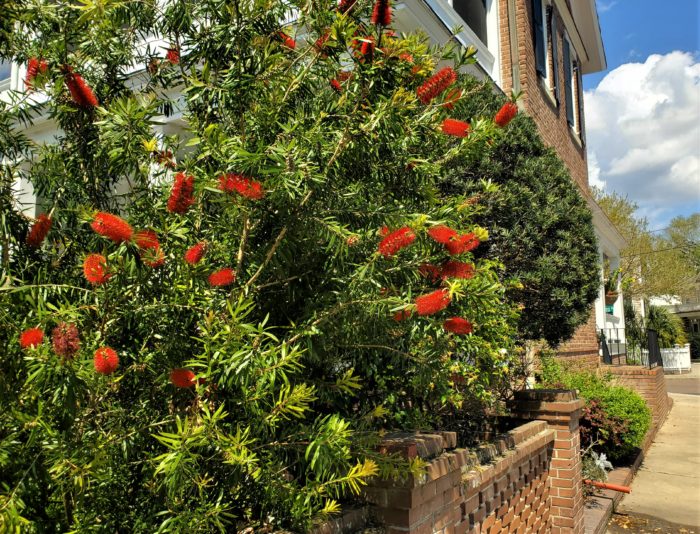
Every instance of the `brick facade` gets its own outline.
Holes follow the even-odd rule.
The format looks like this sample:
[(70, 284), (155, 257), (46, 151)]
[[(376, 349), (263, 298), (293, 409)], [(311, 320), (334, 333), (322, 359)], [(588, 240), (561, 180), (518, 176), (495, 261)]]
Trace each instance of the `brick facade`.
[(592, 309), (587, 322), (578, 328), (570, 340), (560, 345), (556, 350), (557, 356), (559, 356), (567, 366), (572, 365), (579, 369), (595, 370), (599, 367), (600, 363), (598, 340), (595, 313)]
[[(563, 53), (563, 36), (564, 22), (556, 8), (552, 8), (552, 16), (556, 17), (557, 36), (549, 35), (547, 59), (550, 71), (557, 69), (560, 88), (559, 102), (556, 101), (549, 81), (542, 78), (536, 71), (532, 5), (531, 0), (515, 0), (519, 78), (522, 95), (521, 102), (527, 112), (534, 120), (545, 144), (553, 148), (566, 165), (573, 179), (586, 196), (589, 189), (586, 150), (578, 134), (574, 132), (567, 122), (565, 102)], [(508, 20), (508, 0), (499, 0), (500, 38), (502, 88), (508, 95), (515, 85), (512, 74), (513, 61)], [(552, 38), (556, 39), (558, 54), (557, 66), (552, 64)], [(585, 131), (584, 117), (578, 114), (576, 105), (573, 107), (582, 130)], [(578, 92), (578, 88), (574, 82), (573, 93), (575, 99)]]

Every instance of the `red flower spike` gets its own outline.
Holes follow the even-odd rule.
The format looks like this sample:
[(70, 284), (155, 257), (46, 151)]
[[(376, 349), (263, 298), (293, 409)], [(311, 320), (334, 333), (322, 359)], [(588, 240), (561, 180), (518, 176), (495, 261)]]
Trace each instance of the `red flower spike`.
[(372, 13), (371, 18), (371, 22), (376, 25), (387, 26), (391, 24), (392, 17), (392, 13), (391, 9), (390, 0), (375, 0), (375, 2)]
[(193, 196), (194, 186), (194, 176), (186, 175), (183, 171), (176, 174), (175, 179), (167, 205), (168, 212), (182, 214), (186, 213), (189, 208), (195, 201)]
[(428, 235), (434, 240), (439, 243), (443, 244), (447, 244), (452, 240), (458, 237), (458, 232), (453, 229), (443, 225), (439, 225), (431, 228), (427, 231)]
[(231, 284), (235, 281), (236, 277), (234, 270), (230, 268), (224, 268), (209, 275), (208, 280), (210, 285), (214, 287), (222, 287), (227, 286)]
[(457, 81), (457, 72), (451, 67), (445, 67), (422, 84), (417, 90), (417, 96), (423, 104), (427, 104)]
[(452, 260), (445, 263), (442, 267), (440, 277), (443, 279), (451, 278), (464, 279), (469, 279), (473, 277), (475, 272), (474, 266), (473, 264)]
[(22, 349), (35, 348), (43, 342), (44, 334), (42, 329), (38, 328), (31, 328), (22, 332), (20, 336), (19, 342)]
[(342, 94), (342, 88), (340, 83), (337, 79), (333, 79), (330, 81), (330, 85), (334, 91), (335, 90), (338, 94)]
[(65, 82), (68, 89), (75, 104), (81, 107), (88, 108), (94, 107), (98, 105), (98, 101), (92, 89), (79, 74), (74, 73), (70, 67), (63, 68), (67, 71)]
[(56, 354), (65, 358), (72, 358), (78, 351), (80, 347), (80, 340), (77, 327), (73, 324), (62, 322), (55, 327), (52, 332), (52, 345), (53, 349)]
[(219, 176), (219, 189), (228, 193), (236, 193), (244, 197), (254, 200), (262, 199), (265, 193), (261, 183), (239, 174), (229, 173), (230, 174)]
[(195, 265), (201, 261), (205, 253), (206, 249), (206, 242), (200, 242), (191, 247), (186, 251), (184, 255), (184, 259), (187, 263), (191, 265)]
[(26, 238), (27, 245), (33, 248), (39, 248), (47, 235), (52, 225), (52, 219), (47, 215), (42, 213), (37, 218), (35, 222), (32, 226)]
[(448, 319), (444, 322), (443, 326), (446, 331), (451, 332), (457, 335), (465, 335), (469, 334), (473, 332), (473, 327), (471, 323), (467, 320), (459, 317), (453, 317)]
[(518, 111), (517, 105), (513, 102), (506, 102), (500, 109), (496, 114), (494, 118), (494, 122), (501, 128), (505, 127), (517, 115)]
[(379, 252), (386, 257), (390, 257), (394, 255), (402, 249), (408, 246), (414, 242), (416, 238), (415, 233), (410, 229), (412, 228), (406, 226), (388, 234), (379, 244)]
[(195, 373), (188, 369), (173, 369), (170, 373), (170, 380), (172, 384), (176, 387), (181, 388), (189, 388), (194, 386), (196, 382), (195, 381), (196, 376)]
[(171, 65), (176, 65), (180, 63), (180, 52), (178, 48), (172, 45), (166, 52), (166, 59)]
[(461, 89), (452, 89), (447, 95), (445, 99), (444, 107), (449, 110), (452, 110), (454, 107), (456, 102), (461, 98), (463, 93)]
[(451, 255), (456, 255), (471, 251), (479, 245), (479, 240), (473, 233), (469, 233), (460, 236), (456, 239), (444, 245)]
[(160, 246), (157, 235), (153, 230), (143, 230), (136, 233), (134, 237), (134, 241), (136, 245), (140, 250), (140, 257), (144, 264), (153, 268), (163, 265), (165, 261), (165, 256)]
[(111, 276), (108, 272), (106, 258), (99, 254), (90, 254), (84, 259), (83, 270), (85, 278), (91, 283), (95, 285), (100, 285), (106, 282)]
[(451, 300), (448, 289), (440, 289), (431, 293), (417, 297), (415, 300), (415, 306), (417, 314), (422, 316), (431, 315), (439, 312), (446, 308), (450, 304)]
[(407, 308), (400, 310), (393, 315), (393, 320), (397, 322), (400, 322), (407, 319), (411, 317), (412, 313), (411, 309)]
[(379, 235), (383, 237), (387, 236), (390, 232), (389, 228), (386, 226), (382, 226), (379, 230)]
[(34, 80), (39, 73), (44, 74), (48, 69), (48, 64), (46, 60), (35, 58), (37, 57), (31, 57), (28, 62), (25, 80), (25, 87), (28, 89), (33, 89), (33, 84)]
[(91, 228), (97, 233), (111, 240), (116, 243), (119, 243), (130, 240), (133, 234), (133, 229), (125, 220), (115, 215), (103, 212), (98, 212), (95, 216), (91, 224)]
[(357, 0), (340, 0), (338, 7), (338, 11), (343, 14), (347, 13), (347, 12), (353, 8)]
[(280, 31), (279, 33), (278, 31), (278, 36), (281, 40), (284, 46), (285, 46), (290, 49), (294, 50), (296, 47), (296, 41), (287, 34), (284, 32)]
[(414, 59), (411, 53), (401, 53), (399, 56), (400, 59), (410, 64), (414, 64)]
[(366, 60), (372, 61), (375, 49), (375, 45), (374, 38), (370, 36), (365, 39), (369, 39), (361, 42), (360, 49), (360, 61), (363, 62)]
[(111, 347), (101, 347), (96, 350), (94, 354), (94, 367), (96, 372), (103, 375), (108, 375), (113, 373), (118, 368), (119, 360), (117, 353)]
[(442, 270), (440, 267), (430, 264), (425, 263), (420, 265), (418, 270), (421, 275), (426, 278), (433, 282), (439, 281), (442, 277)]
[(319, 37), (315, 42), (315, 46), (317, 50), (321, 53), (322, 57), (327, 57), (327, 50), (326, 43), (330, 37), (330, 33), (331, 32), (327, 31)]
[(454, 119), (447, 118), (443, 121), (442, 126), (442, 132), (449, 135), (462, 138), (468, 136), (470, 132), (470, 124), (466, 122)]

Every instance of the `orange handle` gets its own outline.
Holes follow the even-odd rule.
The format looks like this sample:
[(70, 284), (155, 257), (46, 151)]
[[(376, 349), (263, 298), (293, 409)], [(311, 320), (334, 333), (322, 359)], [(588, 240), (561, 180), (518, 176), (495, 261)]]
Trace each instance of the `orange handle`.
[(631, 488), (627, 486), (623, 486), (619, 485), (611, 484), (585, 479), (583, 482), (586, 484), (591, 485), (598, 488), (611, 490), (629, 494), (631, 492)]

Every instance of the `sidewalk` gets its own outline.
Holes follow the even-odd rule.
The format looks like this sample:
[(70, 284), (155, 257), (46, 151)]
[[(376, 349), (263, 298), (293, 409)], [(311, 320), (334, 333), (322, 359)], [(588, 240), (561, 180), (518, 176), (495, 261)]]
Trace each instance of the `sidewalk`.
[(624, 497), (618, 509), (618, 513), (657, 519), (685, 526), (700, 527), (700, 395), (670, 394), (674, 401), (673, 408), (663, 426), (659, 431), (653, 444), (650, 448), (632, 485), (632, 493)]

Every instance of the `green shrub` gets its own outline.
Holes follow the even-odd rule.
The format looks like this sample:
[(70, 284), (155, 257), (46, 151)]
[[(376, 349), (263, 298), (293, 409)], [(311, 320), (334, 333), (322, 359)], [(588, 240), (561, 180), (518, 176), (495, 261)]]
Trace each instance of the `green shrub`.
[(614, 461), (628, 458), (640, 447), (651, 424), (651, 413), (644, 400), (635, 392), (627, 388), (613, 384), (611, 376), (599, 376), (593, 372), (571, 370), (563, 366), (550, 355), (542, 356), (542, 372), (541, 377), (542, 385), (546, 387), (559, 387), (578, 390), (580, 398), (586, 401), (581, 420), (581, 442), (582, 450), (592, 446)]

